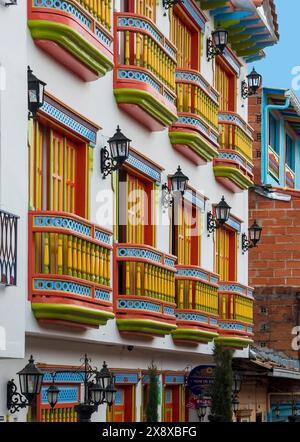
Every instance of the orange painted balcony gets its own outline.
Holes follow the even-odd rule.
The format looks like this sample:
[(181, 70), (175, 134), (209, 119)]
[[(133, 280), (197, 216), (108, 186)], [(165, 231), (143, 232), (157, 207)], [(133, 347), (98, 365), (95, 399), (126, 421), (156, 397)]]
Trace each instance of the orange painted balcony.
[(35, 44), (85, 81), (91, 81), (103, 76), (113, 68), (113, 37), (111, 33), (111, 0), (66, 0), (62, 1), (48, 0), (28, 0), (28, 26)]
[(153, 131), (158, 131), (170, 126), (177, 118), (175, 80), (176, 56), (176, 48), (159, 30), (153, 21), (144, 16), (131, 13), (115, 13), (114, 29), (115, 33), (115, 58), (114, 81), (114, 92), (117, 104), (134, 118)]
[(219, 330), (220, 336), (215, 340), (229, 347), (240, 348), (246, 347), (252, 343), (253, 333), (253, 289), (235, 282), (220, 282), (219, 291), (219, 313), (220, 317), (219, 322)]
[(152, 247), (144, 245), (118, 244), (115, 248), (115, 287), (117, 287), (116, 300), (116, 306), (117, 324), (120, 332), (147, 336), (163, 336), (170, 333), (176, 328), (175, 305), (175, 274), (176, 270), (175, 265), (176, 257), (165, 254)]
[(46, 325), (53, 324), (81, 328), (98, 327), (106, 324), (107, 320), (114, 318), (112, 303), (111, 268), (112, 233), (75, 215), (63, 212), (33, 211), (29, 213), (29, 298), (31, 302), (33, 314), (40, 323)]
[(196, 266), (189, 266), (177, 265), (176, 282), (176, 313), (177, 329), (171, 333), (175, 342), (194, 343), (194, 344), (205, 343), (211, 341), (218, 336), (218, 320), (219, 316), (218, 303), (218, 275), (214, 274)]
[(178, 120), (171, 126), (169, 134), (173, 147), (187, 157), (194, 163), (198, 165), (203, 164), (218, 156), (218, 150), (219, 144), (218, 140), (219, 134), (218, 120), (219, 102), (219, 94), (202, 76), (198, 71), (187, 69), (176, 69), (176, 82), (177, 102)]
[(252, 145), (253, 143), (253, 130), (239, 115), (232, 112), (219, 112), (219, 118), (220, 132), (218, 157), (214, 159), (214, 173), (218, 181), (219, 181), (230, 190), (234, 192), (240, 192), (250, 187), (253, 183)]

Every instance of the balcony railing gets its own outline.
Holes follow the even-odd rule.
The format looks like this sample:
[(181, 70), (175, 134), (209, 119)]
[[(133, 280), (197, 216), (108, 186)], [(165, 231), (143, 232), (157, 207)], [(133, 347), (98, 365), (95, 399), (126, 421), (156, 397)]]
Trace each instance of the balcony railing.
[(207, 342), (218, 336), (218, 318), (219, 314), (218, 297), (218, 275), (209, 272), (197, 266), (185, 266), (177, 265), (176, 282), (176, 316), (178, 328), (172, 333), (173, 339), (178, 341), (201, 342)]
[(151, 247), (144, 245), (118, 244), (115, 251), (116, 257), (116, 280), (118, 284), (117, 295), (117, 323), (120, 331), (154, 335), (164, 335), (169, 333), (176, 328), (175, 307), (175, 257), (163, 253)]
[(36, 212), (29, 213), (29, 285), (32, 308), (37, 319), (44, 321), (68, 322), (83, 326), (97, 326), (105, 324), (107, 320), (114, 317), (112, 313), (111, 276), (111, 232), (97, 226), (75, 215), (61, 212)]
[(295, 188), (295, 173), (286, 163), (285, 168), (285, 183), (286, 187), (293, 188), (291, 189)]
[(18, 221), (19, 217), (8, 212), (0, 210), (0, 285), (13, 286), (17, 285), (17, 237)]
[(215, 156), (217, 156), (218, 138), (219, 132), (218, 123), (219, 95), (217, 91), (209, 85), (199, 72), (189, 69), (176, 69), (176, 84), (177, 100), (178, 120), (172, 126), (170, 130), (170, 138), (173, 146), (189, 157), (193, 161), (197, 164), (209, 161)]
[(113, 68), (113, 37), (111, 33), (111, 0), (67, 0), (63, 1), (43, 0), (28, 0), (28, 25), (35, 43), (67, 68), (86, 81), (94, 80), (104, 75)]
[(115, 52), (115, 74), (114, 91), (118, 104), (128, 112), (141, 121), (152, 130), (159, 130), (176, 120), (176, 110), (175, 101), (176, 97), (175, 84), (176, 49), (170, 41), (163, 35), (152, 21), (144, 16), (128, 13), (115, 13), (115, 37), (116, 41)]
[(252, 142), (253, 144), (252, 132), (252, 128), (237, 114), (230, 112), (220, 112), (219, 117), (220, 134), (219, 141), (219, 149), (218, 158), (214, 158), (214, 172), (217, 179), (230, 190), (234, 192), (239, 192), (249, 188), (253, 183)]
[(216, 339), (228, 345), (239, 347), (245, 347), (252, 341), (253, 333), (253, 289), (234, 282), (220, 282), (219, 293), (219, 313), (220, 317), (219, 322), (219, 329), (220, 337)]

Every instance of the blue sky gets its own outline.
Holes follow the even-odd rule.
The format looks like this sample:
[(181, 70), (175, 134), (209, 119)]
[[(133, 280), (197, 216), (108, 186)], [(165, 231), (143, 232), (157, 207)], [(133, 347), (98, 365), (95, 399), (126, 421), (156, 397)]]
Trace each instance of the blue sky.
[[(300, 15), (300, 0), (275, 0), (279, 23), (279, 27), (280, 39), (278, 44), (265, 50), (267, 57), (261, 61), (256, 62), (254, 65), (257, 71), (263, 75), (263, 84), (267, 87), (277, 87), (287, 89), (293, 87), (300, 98), (300, 54), (299, 45)], [(294, 76), (291, 72), (294, 67)]]

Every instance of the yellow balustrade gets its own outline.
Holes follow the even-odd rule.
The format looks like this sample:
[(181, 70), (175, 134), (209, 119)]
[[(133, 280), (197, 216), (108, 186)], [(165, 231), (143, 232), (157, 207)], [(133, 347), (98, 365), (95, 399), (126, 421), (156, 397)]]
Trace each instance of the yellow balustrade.
[(119, 262), (119, 274), (123, 275), (123, 284), (118, 293), (121, 294), (136, 296), (145, 296), (162, 301), (173, 303), (175, 302), (175, 276), (174, 272), (153, 264), (143, 262), (129, 261)]
[(219, 311), (221, 319), (228, 320), (236, 320), (251, 324), (253, 323), (253, 300), (239, 295), (220, 294), (219, 303)]
[(111, 29), (111, 15), (112, 1), (110, 0), (78, 0), (82, 7), (92, 15), (93, 15), (95, 19), (99, 21), (105, 27), (109, 30)]
[(217, 131), (219, 130), (218, 123), (218, 113), (219, 107), (216, 101), (215, 101), (198, 85), (192, 82), (182, 82), (178, 79), (176, 83), (177, 101), (177, 109), (179, 113), (191, 113), (195, 114), (203, 119), (206, 123), (212, 127)]
[(213, 314), (218, 315), (218, 288), (209, 284), (192, 280), (184, 279), (177, 279), (176, 284), (176, 299), (177, 309), (183, 309), (198, 310)]
[(219, 141), (221, 149), (226, 149), (235, 150), (241, 153), (247, 160), (252, 161), (252, 150), (253, 140), (243, 129), (236, 125), (227, 123), (225, 124), (220, 124), (220, 136)]
[[(104, 285), (110, 288), (111, 282), (111, 251), (109, 246), (91, 237), (82, 235), (74, 231), (73, 233), (67, 228), (62, 227), (53, 229), (44, 225), (42, 228), (36, 228), (32, 220), (33, 226), (33, 252), (33, 273), (37, 274), (52, 275), (63, 275), (80, 278), (87, 281)], [(50, 215), (47, 211), (46, 218)], [(91, 231), (94, 225), (90, 225)], [(63, 221), (66, 218), (60, 217)], [(68, 216), (71, 220), (72, 215)]]
[(41, 410), (41, 416), (40, 418), (41, 422), (77, 422), (77, 413), (73, 407), (63, 407), (61, 408), (57, 408), (51, 409), (47, 408)]
[[(175, 92), (175, 84), (176, 50), (173, 46), (159, 31), (153, 23), (149, 21), (150, 26), (152, 27), (155, 34), (159, 36), (159, 41), (153, 37), (143, 29), (128, 29), (118, 26), (118, 35), (120, 59), (120, 64), (128, 66), (141, 67), (148, 70), (165, 86), (173, 92)], [(174, 57), (171, 56), (166, 46), (167, 45), (174, 53)], [(146, 17), (142, 17), (136, 16), (144, 21), (148, 21)]]

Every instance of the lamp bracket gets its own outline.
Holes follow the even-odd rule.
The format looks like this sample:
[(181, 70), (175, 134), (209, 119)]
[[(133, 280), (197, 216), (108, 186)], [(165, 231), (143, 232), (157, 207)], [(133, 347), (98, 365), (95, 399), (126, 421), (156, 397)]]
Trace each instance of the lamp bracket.
[(246, 234), (244, 233), (243, 232), (242, 239), (242, 250), (244, 255), (250, 248), (253, 248), (253, 246), (251, 242), (248, 238)]
[(103, 179), (104, 179), (111, 173), (119, 168), (119, 166), (116, 161), (115, 161), (110, 157), (108, 149), (105, 147), (103, 147), (100, 153), (101, 171)]
[(214, 57), (221, 54), (221, 52), (214, 44), (212, 38), (208, 38), (207, 41), (207, 61), (211, 61)]
[(14, 381), (14, 379), (11, 379), (11, 380), (7, 382), (7, 408), (12, 414), (19, 411), (21, 408), (25, 408), (29, 405), (29, 401), (22, 396), (17, 390), (17, 387)]
[(245, 99), (252, 95), (250, 90), (249, 89), (249, 88), (246, 81), (244, 81), (246, 80), (242, 81), (241, 88), (241, 94), (243, 99)]
[(172, 207), (173, 203), (174, 203), (174, 199), (169, 189), (167, 184), (166, 183), (162, 185), (162, 204), (163, 208), (167, 209), (171, 207)]
[[(214, 233), (214, 232), (218, 227), (217, 222), (215, 217), (212, 213), (211, 211), (207, 213), (207, 229), (209, 233), (210, 234)], [(209, 234), (208, 236), (210, 236)]]

